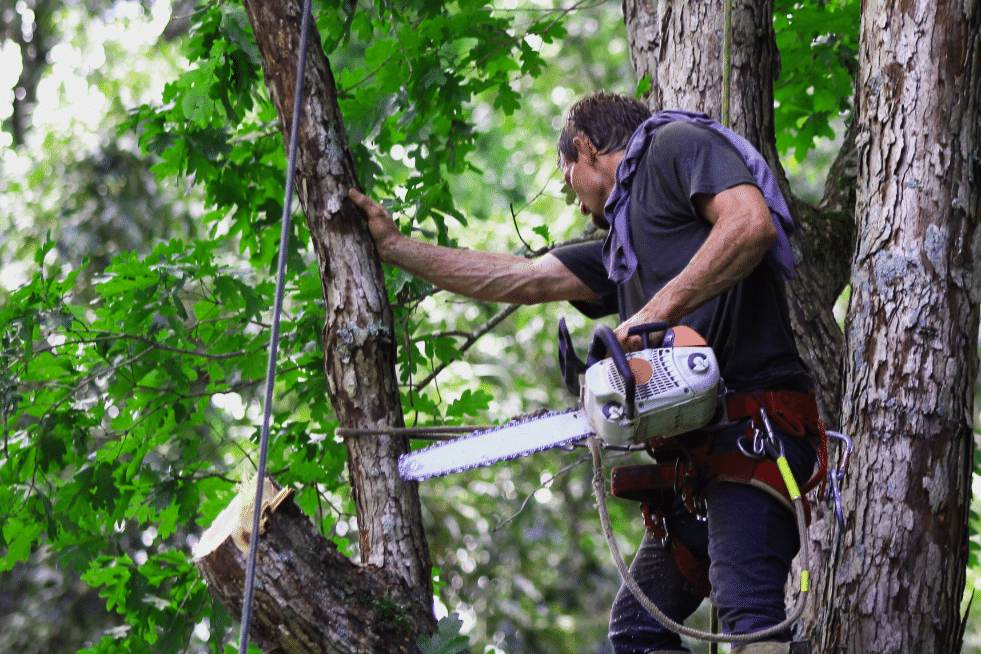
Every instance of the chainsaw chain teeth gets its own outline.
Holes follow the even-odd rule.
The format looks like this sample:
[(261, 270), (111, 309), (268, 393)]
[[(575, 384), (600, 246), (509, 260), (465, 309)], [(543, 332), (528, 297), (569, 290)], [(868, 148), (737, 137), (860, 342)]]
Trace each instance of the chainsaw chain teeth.
[(407, 458), (443, 448), (448, 444), (456, 444), (469, 440), (476, 439), (517, 426), (552, 417), (574, 413), (580, 410), (579, 406), (563, 410), (555, 411), (545, 410), (524, 415), (499, 426), (475, 431), (454, 440), (427, 446), (401, 456), (399, 462), (400, 475), (404, 478), (420, 481), (466, 471), (505, 461), (509, 461), (542, 451), (573, 444), (586, 438), (594, 432), (589, 430), (562, 440), (548, 443), (512, 454), (496, 457), (488, 458), (436, 472), (419, 474), (408, 471)]

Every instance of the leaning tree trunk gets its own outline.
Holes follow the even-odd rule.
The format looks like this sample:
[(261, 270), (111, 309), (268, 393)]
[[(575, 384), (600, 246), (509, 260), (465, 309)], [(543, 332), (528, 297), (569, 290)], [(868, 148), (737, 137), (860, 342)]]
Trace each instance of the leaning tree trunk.
[(869, 0), (863, 4), (859, 83), (858, 240), (852, 263), (852, 293), (846, 332), (846, 380), (842, 419), (859, 444), (843, 498), (849, 508), (847, 533), (834, 565), (835, 576), (819, 595), (827, 608), (820, 649), (825, 652), (885, 652), (950, 653), (959, 651), (962, 635), (958, 609), (965, 581), (972, 453), (972, 400), (976, 377), (979, 289), (974, 266), (978, 252), (981, 164), (981, 5), (957, 0), (911, 0), (903, 3)]
[[(800, 352), (816, 379), (821, 416), (830, 427), (840, 425), (841, 354), (844, 340), (831, 311), (848, 278), (847, 260), (841, 253), (851, 251), (854, 232), (854, 119), (829, 173), (821, 202), (815, 207), (792, 195), (775, 147), (773, 103), (773, 79), (779, 75), (779, 60), (772, 24), (772, 0), (734, 0), (732, 52), (731, 120), (733, 129), (751, 141), (771, 164), (800, 228), (792, 242), (799, 260), (796, 278), (789, 285), (790, 316)], [(675, 108), (699, 110), (719, 120), (721, 112), (723, 10), (719, 1), (624, 0), (623, 8), (632, 62), (638, 76), (649, 75), (653, 83), (648, 102), (652, 110)], [(822, 506), (814, 506), (810, 535), (811, 568), (820, 580), (831, 550), (831, 522)], [(817, 621), (816, 603), (811, 601), (801, 623), (804, 632)], [(797, 592), (790, 589), (791, 602)]]
[[(323, 337), (329, 396), (341, 426), (375, 428), (386, 425), (402, 426), (403, 420), (394, 367), (393, 325), (379, 259), (361, 212), (347, 198), (347, 190), (357, 184), (337, 102), (334, 80), (318, 34), (312, 29), (305, 76), (305, 92), (299, 133), (296, 184), (319, 262), (327, 314)], [(404, 438), (384, 437), (347, 441), (349, 473), (357, 510), (363, 568), (336, 563), (337, 552), (325, 551), (320, 573), (314, 565), (305, 567), (314, 578), (329, 569), (338, 588), (369, 586), (371, 597), (391, 611), (407, 600), (414, 606), (394, 612), (413, 618), (410, 628), (400, 631), (403, 640), (393, 641), (382, 651), (413, 651), (413, 635), (433, 630), (430, 558), (422, 525), (417, 484), (402, 482), (397, 470), (397, 457), (408, 449)], [(267, 88), (279, 115), (285, 142), (290, 126), (301, 13), (298, 0), (244, 0), (262, 58)], [(366, 610), (373, 602), (345, 602), (341, 592), (311, 596), (298, 604), (327, 603), (321, 610), (348, 624), (358, 624), (382, 638), (391, 634), (391, 625)], [(284, 537), (259, 550), (260, 582), (274, 584), (276, 560), (304, 559)], [(323, 652), (367, 652), (342, 630), (331, 632), (325, 623)], [(283, 640), (266, 640), (272, 649), (291, 651), (286, 627), (282, 628)], [(322, 587), (324, 579), (309, 578), (299, 586)], [(233, 575), (234, 560), (225, 558), (225, 576)], [(283, 611), (280, 619), (289, 621), (291, 612)], [(234, 605), (242, 598), (226, 597)], [(260, 584), (256, 595), (261, 598), (264, 591)], [(265, 608), (261, 599), (256, 610)], [(312, 523), (304, 527), (314, 533)]]

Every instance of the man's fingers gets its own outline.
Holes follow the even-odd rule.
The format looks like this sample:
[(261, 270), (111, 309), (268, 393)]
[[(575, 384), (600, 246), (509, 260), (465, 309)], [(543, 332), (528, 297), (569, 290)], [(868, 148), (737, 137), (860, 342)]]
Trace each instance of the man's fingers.
[(351, 188), (348, 193), (349, 198), (362, 209), (367, 211), (371, 202), (369, 198), (361, 193), (356, 188)]
[(384, 208), (362, 193), (355, 188), (351, 188), (348, 193), (349, 198), (366, 213), (369, 217), (374, 216), (382, 216), (387, 215)]

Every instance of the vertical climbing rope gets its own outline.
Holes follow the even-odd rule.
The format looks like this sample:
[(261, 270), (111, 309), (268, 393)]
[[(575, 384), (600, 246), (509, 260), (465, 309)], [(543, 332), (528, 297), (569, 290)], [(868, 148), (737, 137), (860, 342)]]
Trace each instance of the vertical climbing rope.
[[(723, 14), (722, 72), (721, 107), (721, 122), (726, 128), (731, 128), (730, 106), (731, 88), (731, 60), (732, 38), (732, 0), (725, 0)], [(719, 631), (718, 608), (713, 604), (711, 608), (710, 621), (710, 632), (716, 635)], [(712, 642), (710, 646), (710, 654), (718, 654), (718, 642)]]
[(721, 113), (721, 122), (726, 128), (731, 128), (730, 107), (731, 85), (731, 60), (732, 38), (732, 0), (725, 0), (724, 4), (723, 23), (722, 68)]
[(262, 508), (262, 497), (267, 458), (272, 399), (275, 380), (277, 355), (280, 336), (280, 319), (284, 294), (287, 248), (291, 226), (291, 213), (293, 194), (293, 181), (296, 164), (298, 130), (300, 119), (309, 27), (311, 16), (311, 0), (304, 0), (300, 32), (300, 40), (290, 132), (280, 242), (278, 254), (277, 279), (265, 383), (263, 420), (261, 429), (259, 458), (257, 470), (252, 527), (245, 573), (245, 586), (242, 609), (239, 654), (247, 654), (252, 609), (255, 587), (256, 558), (260, 536), (260, 520)]

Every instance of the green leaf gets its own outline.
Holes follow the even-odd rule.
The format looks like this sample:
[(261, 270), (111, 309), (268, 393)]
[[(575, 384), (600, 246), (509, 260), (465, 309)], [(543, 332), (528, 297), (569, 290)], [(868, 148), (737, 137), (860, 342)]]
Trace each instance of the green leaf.
[(450, 404), (446, 411), (447, 416), (459, 417), (468, 416), (474, 417), (479, 415), (488, 409), (490, 401), (493, 399), (491, 395), (485, 391), (481, 389), (474, 391), (468, 389), (463, 392), (461, 396)]
[(157, 523), (158, 536), (164, 540), (170, 537), (175, 531), (177, 527), (177, 522), (179, 515), (179, 508), (177, 502), (171, 502), (159, 515)]
[(637, 81), (634, 94), (637, 99), (644, 99), (651, 90), (652, 88), (652, 80), (650, 74), (646, 74)]
[(416, 642), (421, 654), (464, 654), (469, 651), (469, 643), (467, 638), (459, 633), (463, 624), (456, 613), (452, 613), (438, 622), (436, 632), (428, 638), (420, 637)]
[(16, 564), (27, 560), (30, 555), (33, 546), (42, 530), (42, 525), (37, 523), (25, 523), (17, 518), (10, 518), (3, 527), (2, 532), (3, 538), (6, 544), (6, 552), (0, 559), (0, 572), (4, 572), (13, 568)]
[(550, 232), (548, 226), (545, 224), (543, 224), (532, 228), (533, 232), (543, 238), (545, 241), (550, 243), (552, 240)]

